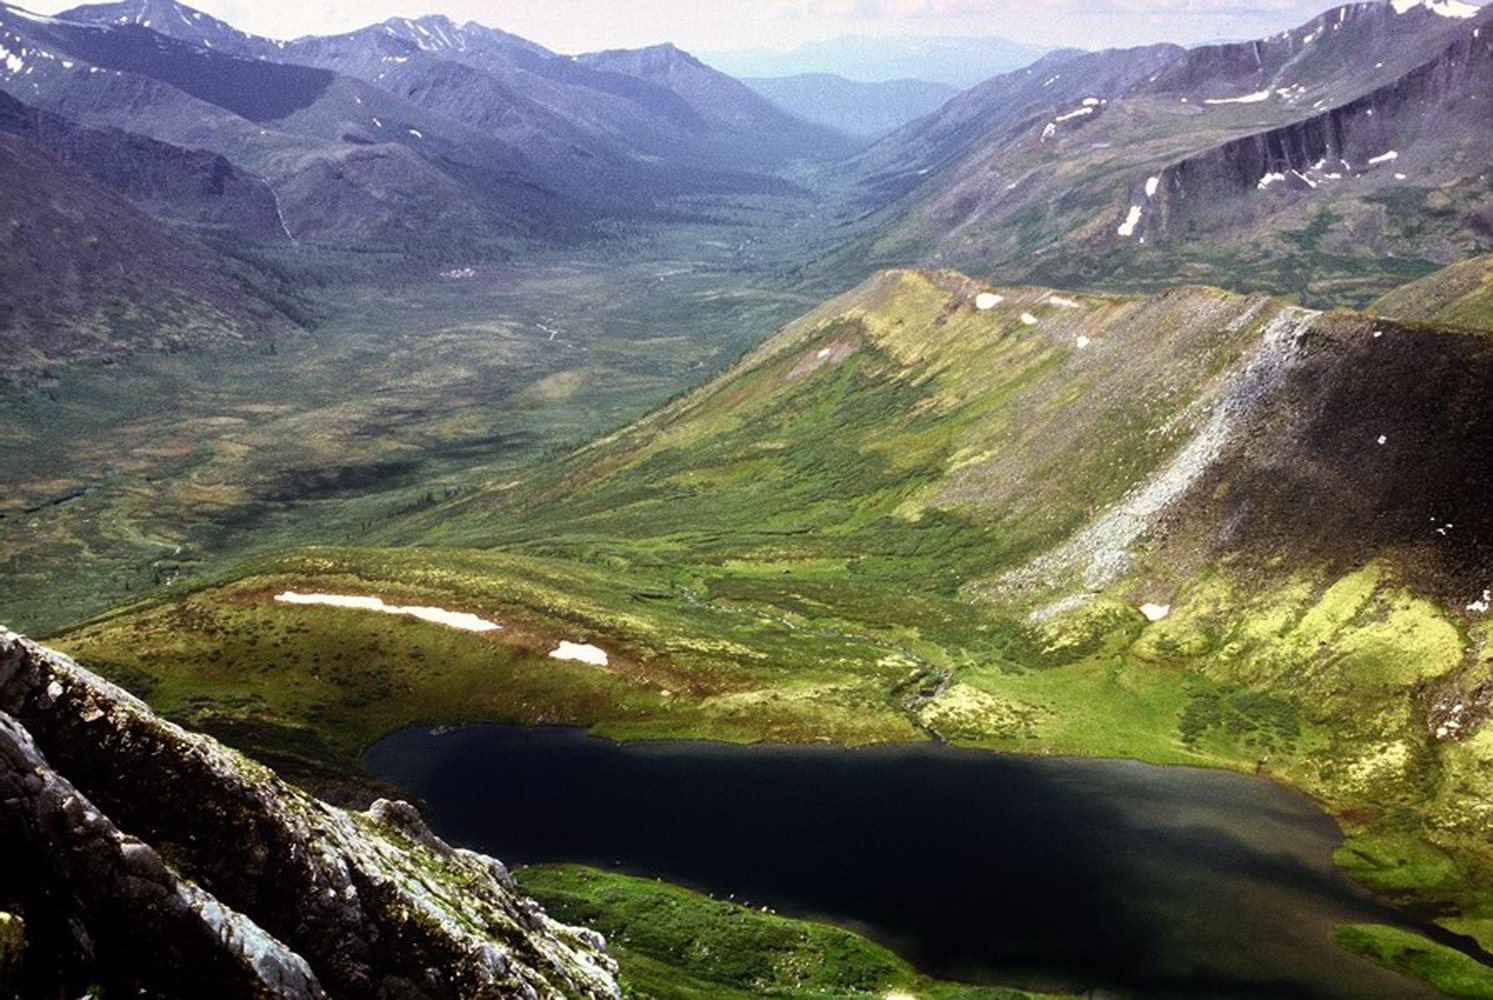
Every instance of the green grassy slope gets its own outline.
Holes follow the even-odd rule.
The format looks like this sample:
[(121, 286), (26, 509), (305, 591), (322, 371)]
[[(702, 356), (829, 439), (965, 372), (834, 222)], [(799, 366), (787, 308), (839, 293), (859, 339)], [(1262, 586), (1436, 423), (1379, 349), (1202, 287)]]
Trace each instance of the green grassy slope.
[(1344, 948), (1367, 957), (1391, 969), (1426, 980), (1451, 997), (1493, 998), (1493, 971), (1465, 955), (1404, 930), (1380, 925), (1346, 925), (1335, 929), (1334, 939)]
[(702, 895), (661, 882), (575, 866), (526, 867), (514, 873), (521, 887), (557, 918), (601, 930), (619, 963), (624, 991), (635, 1000), (746, 1000), (750, 998), (814, 997), (829, 1000), (879, 1000), (886, 997), (917, 997), (933, 1000), (1034, 1000), (1038, 995), (1012, 989), (937, 982), (920, 975), (892, 953), (849, 932)]
[(1373, 304), (1372, 309), (1381, 314), (1407, 320), (1414, 320), (1493, 331), (1493, 256), (1482, 256), (1458, 263), (1386, 294)]
[[(987, 288), (952, 272), (882, 275), (793, 324), (709, 384), (570, 456), (419, 512), (359, 547), (295, 550), (239, 568), (230, 582), (133, 607), (62, 637), (61, 646), (149, 695), (159, 707), (271, 757), (348, 771), (366, 742), (405, 722), (576, 721), (611, 735), (876, 742), (929, 736), (999, 750), (1110, 755), (1264, 771), (1317, 796), (1350, 834), (1339, 860), (1364, 881), (1476, 921), (1493, 917), (1488, 780), (1493, 768), (1493, 669), (1481, 591), (1493, 585), (1493, 524), (1486, 509), (1493, 438), (1493, 339), (1353, 314), (1312, 314), (1267, 298), (1187, 288), (1150, 299)], [(491, 616), (506, 629), (480, 634), (355, 610), (280, 605), (271, 599), (281, 589), (365, 594)], [(565, 639), (597, 644), (611, 655), (606, 667), (551, 660), (547, 653)]]

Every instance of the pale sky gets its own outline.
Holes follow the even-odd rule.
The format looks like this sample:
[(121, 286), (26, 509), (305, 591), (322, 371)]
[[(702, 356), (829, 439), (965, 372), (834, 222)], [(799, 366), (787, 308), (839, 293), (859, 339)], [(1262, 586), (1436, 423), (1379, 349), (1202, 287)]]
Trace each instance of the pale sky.
[[(253, 33), (279, 38), (346, 31), (391, 17), (443, 13), (459, 21), (472, 20), (509, 31), (564, 53), (672, 42), (688, 50), (702, 52), (761, 47), (787, 50), (803, 42), (845, 35), (997, 35), (1040, 46), (1097, 48), (1169, 41), (1185, 44), (1228, 38), (1255, 38), (1299, 24), (1335, 4), (1326, 0), (843, 0), (449, 0), (191, 0), (186, 2)], [(39, 13), (55, 13), (81, 0), (9, 0)]]

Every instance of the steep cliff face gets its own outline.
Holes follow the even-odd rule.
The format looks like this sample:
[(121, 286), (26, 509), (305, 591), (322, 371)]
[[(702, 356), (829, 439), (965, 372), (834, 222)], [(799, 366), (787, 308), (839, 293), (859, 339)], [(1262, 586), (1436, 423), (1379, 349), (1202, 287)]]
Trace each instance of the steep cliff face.
[(1185, 96), (1191, 99), (1225, 99), (1265, 91), (1279, 96), (1312, 95), (1307, 107), (1318, 98), (1328, 98), (1392, 80), (1430, 58), (1436, 49), (1461, 32), (1466, 17), (1442, 14), (1421, 3), (1395, 4), (1371, 1), (1337, 7), (1292, 30), (1261, 39), (1200, 46), (1191, 49), (1135, 92), (1139, 94)]
[(1435, 57), (1389, 83), (1344, 104), (1284, 126), (1253, 133), (1180, 160), (1161, 171), (1157, 197), (1137, 229), (1158, 238), (1197, 230), (1216, 234), (1219, 223), (1241, 225), (1280, 211), (1282, 201), (1330, 196), (1334, 187), (1357, 180), (1413, 179), (1420, 184), (1452, 180), (1487, 162), (1493, 150), (1493, 108), (1485, 98), (1493, 73), (1493, 31), (1463, 31)]
[(8, 632), (0, 632), (0, 837), (8, 858), (0, 890), (22, 904), (32, 945), (25, 957), (22, 986), (36, 993), (94, 982), (168, 996), (343, 997), (618, 997), (614, 965), (597, 934), (557, 924), (517, 892), (501, 863), (440, 842), (405, 803), (379, 801), (366, 813), (349, 812), (319, 802), (218, 743), (158, 719), (145, 705), (61, 656)]

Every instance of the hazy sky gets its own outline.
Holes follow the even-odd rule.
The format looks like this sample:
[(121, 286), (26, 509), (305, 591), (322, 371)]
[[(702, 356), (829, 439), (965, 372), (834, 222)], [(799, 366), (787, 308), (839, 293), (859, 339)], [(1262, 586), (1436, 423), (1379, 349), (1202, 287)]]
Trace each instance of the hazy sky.
[[(1334, 5), (1328, 0), (896, 0), (539, 0), (198, 0), (192, 5), (255, 33), (284, 38), (349, 30), (389, 17), (439, 13), (508, 30), (565, 53), (670, 41), (696, 52), (758, 47), (789, 49), (805, 41), (844, 35), (997, 35), (1046, 46), (1110, 47), (1160, 41), (1187, 43), (1219, 39), (1256, 37), (1295, 25)], [(10, 0), (35, 11), (53, 13), (80, 0)]]

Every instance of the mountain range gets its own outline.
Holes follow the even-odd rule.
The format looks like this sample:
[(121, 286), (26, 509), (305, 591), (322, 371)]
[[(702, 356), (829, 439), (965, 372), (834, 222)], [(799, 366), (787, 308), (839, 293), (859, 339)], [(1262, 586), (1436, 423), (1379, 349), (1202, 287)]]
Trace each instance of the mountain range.
[[(57, 653), (0, 630), (0, 844), (17, 863), (0, 871), (0, 993), (19, 980), (41, 991), (313, 997), (923, 995), (969, 1000), (1031, 994), (923, 978), (858, 936), (610, 871), (544, 867), (532, 877), (564, 911), (615, 929), (611, 939), (552, 920), (499, 862), (446, 844), (363, 770), (369, 746), (408, 726), (576, 724), (611, 738), (854, 745), (924, 741), (1005, 752), (1114, 757), (1251, 772), (1304, 792), (1337, 823), (1337, 862), (1387, 923), (1313, 928), (1320, 940), (1452, 995), (1493, 996), (1493, 513), (1493, 11), (1452, 0), (1366, 0), (1256, 41), (1034, 52), (991, 39), (839, 43), (796, 54), (840, 74), (737, 79), (675, 45), (564, 55), (497, 28), (435, 15), (392, 19), (334, 36), (268, 40), (171, 0), (123, 0), (42, 16), (0, 2), (0, 614), (49, 634)], [(1295, 995), (1299, 983), (1233, 979), (1192, 971), (1207, 988)], [(1258, 875), (1286, 890), (1304, 877), (1288, 858)]]
[(573, 61), (499, 31), (432, 18), (393, 21), (342, 36), (287, 43), (252, 37), (180, 4), (151, 2), (87, 6), (48, 19), (0, 7), (0, 84), (22, 101), (87, 125), (118, 127), (169, 143), (218, 154), (269, 183), (278, 197), (285, 228), (295, 239), (440, 251), (542, 236), (549, 241), (594, 231), (599, 218), (656, 218), (665, 199), (682, 194), (781, 188), (765, 171), (794, 158), (847, 150), (851, 140), (788, 115), (742, 86), (667, 46), (633, 62), (605, 54)]
[[(1493, 233), (1487, 188), (1486, 11), (1456, 3), (1366, 3), (1338, 8), (1274, 38), (1185, 49), (1170, 44), (1099, 52), (1056, 51), (958, 94), (910, 82), (863, 85), (816, 77), (745, 85), (672, 46), (567, 57), (498, 29), (436, 16), (388, 21), (343, 35), (279, 41), (250, 35), (171, 0), (125, 0), (45, 17), (0, 5), (0, 87), (9, 94), (4, 128), (72, 164), (152, 217), (200, 236), (462, 260), (501, 257), (525, 246), (577, 245), (700, 213), (700, 198), (795, 197), (810, 188), (848, 193), (845, 209), (863, 218), (833, 268), (853, 271), (858, 263), (945, 263), (1009, 278), (1117, 288), (1159, 288), (1177, 276), (1244, 288), (1289, 289), (1310, 302), (1362, 304), (1389, 287), (1486, 247)], [(914, 118), (867, 147), (868, 138)]]
[[(115, 134), (62, 126), (30, 114), (9, 117), (13, 106), (0, 97), (0, 158), (6, 183), (0, 187), (0, 247), (0, 361), (10, 373), (35, 372), (75, 359), (116, 356), (144, 349), (166, 350), (238, 343), (269, 343), (298, 331), (293, 321), (237, 276), (227, 260), (141, 211), (121, 194), (147, 186), (154, 200), (166, 189), (180, 194), (158, 203), (168, 212), (206, 208), (215, 217), (230, 200), (243, 225), (265, 228), (263, 190), (242, 179), (218, 159)], [(12, 126), (34, 130), (58, 156), (9, 131)], [(103, 171), (113, 183), (107, 187), (79, 167)], [(204, 199), (204, 189), (217, 189)]]

